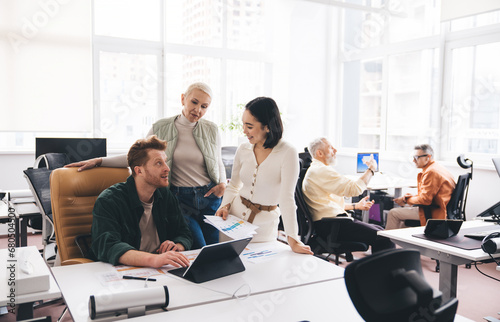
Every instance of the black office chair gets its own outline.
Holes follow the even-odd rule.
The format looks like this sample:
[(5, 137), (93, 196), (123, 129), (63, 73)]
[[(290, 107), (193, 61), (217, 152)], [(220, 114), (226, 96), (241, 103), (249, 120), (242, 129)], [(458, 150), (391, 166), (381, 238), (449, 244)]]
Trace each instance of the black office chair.
[(346, 267), (344, 278), (349, 295), (360, 316), (367, 321), (426, 321), (445, 322), (454, 320), (458, 304), (458, 300), (454, 297), (442, 305), (441, 291), (434, 291), (425, 280), (423, 276), (420, 260), (420, 252), (413, 250), (393, 249), (379, 252), (356, 261)]
[(222, 161), (224, 165), (226, 173), (226, 178), (229, 179), (231, 178), (233, 164), (234, 162), (234, 158), (238, 147), (236, 146), (222, 146), (221, 151)]
[[(345, 254), (345, 258), (349, 262), (353, 260), (352, 252), (357, 251), (368, 251), (368, 245), (360, 242), (342, 241), (338, 239), (338, 234), (342, 224), (348, 221), (352, 221), (352, 218), (346, 217), (324, 218), (316, 225), (322, 228), (317, 234), (315, 231), (314, 225), (309, 208), (304, 199), (302, 188), (302, 184), (307, 168), (303, 167), (304, 161), (299, 156), (299, 170), (300, 168), (299, 178), (295, 190), (295, 199), (297, 207), (297, 216), (299, 227), (299, 232), (302, 242), (310, 246), (315, 255), (328, 261), (331, 255), (335, 255), (335, 264), (339, 266), (339, 258), (341, 254)], [(327, 252), (327, 255), (322, 255)]]
[(54, 169), (59, 168), (69, 163), (69, 159), (67, 155), (63, 153), (48, 153), (38, 157), (35, 162), (34, 167), (26, 169), (23, 172), (29, 187), (34, 197), (41, 214), (39, 221), (36, 221), (30, 218), (30, 225), (32, 228), (42, 230), (42, 242), (44, 246), (44, 256), (45, 260), (51, 260), (55, 258), (55, 250), (50, 252), (47, 251), (47, 246), (53, 244), (55, 248), (54, 228), (52, 215), (50, 191), (50, 184), (49, 180), (51, 173)]

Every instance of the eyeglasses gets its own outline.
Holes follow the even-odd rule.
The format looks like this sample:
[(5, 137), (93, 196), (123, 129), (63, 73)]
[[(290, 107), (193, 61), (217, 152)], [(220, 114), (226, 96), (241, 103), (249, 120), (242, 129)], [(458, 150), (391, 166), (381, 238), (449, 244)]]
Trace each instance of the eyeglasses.
[(428, 154), (425, 154), (421, 155), (414, 155), (413, 158), (415, 161), (418, 161), (419, 158), (428, 156)]

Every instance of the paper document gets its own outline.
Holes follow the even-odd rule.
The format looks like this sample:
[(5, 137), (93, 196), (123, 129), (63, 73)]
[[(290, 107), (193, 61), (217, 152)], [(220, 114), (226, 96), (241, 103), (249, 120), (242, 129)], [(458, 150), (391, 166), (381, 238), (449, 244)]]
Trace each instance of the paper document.
[(257, 243), (253, 245), (249, 244), (242, 253), (241, 256), (246, 260), (255, 263), (265, 262), (278, 256), (281, 253), (272, 245), (260, 246), (259, 247)]
[(228, 215), (227, 219), (223, 221), (222, 217), (214, 216), (205, 216), (205, 222), (213, 226), (226, 235), (231, 238), (236, 239), (240, 239), (248, 237), (252, 237), (256, 232), (258, 226), (250, 223), (240, 218), (236, 217), (232, 215)]

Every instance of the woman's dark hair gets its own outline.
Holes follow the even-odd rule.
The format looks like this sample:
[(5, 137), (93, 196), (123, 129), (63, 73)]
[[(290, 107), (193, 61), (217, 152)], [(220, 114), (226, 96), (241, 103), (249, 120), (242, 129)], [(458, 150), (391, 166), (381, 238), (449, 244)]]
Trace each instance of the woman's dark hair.
[(264, 97), (258, 97), (246, 104), (245, 109), (249, 111), (263, 126), (267, 126), (269, 130), (266, 140), (263, 144), (264, 148), (274, 148), (278, 143), (282, 137), (283, 130), (283, 126), (278, 107), (276, 103), (272, 98)]

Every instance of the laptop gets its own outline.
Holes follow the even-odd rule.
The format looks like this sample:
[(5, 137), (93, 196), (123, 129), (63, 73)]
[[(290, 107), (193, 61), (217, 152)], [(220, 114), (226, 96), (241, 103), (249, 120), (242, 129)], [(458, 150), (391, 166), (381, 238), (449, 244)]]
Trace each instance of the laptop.
[(365, 172), (368, 168), (366, 164), (362, 161), (368, 160), (373, 156), (377, 164), (377, 169), (374, 171), (379, 171), (379, 153), (372, 152), (370, 153), (357, 153), (357, 164), (356, 169), (357, 169), (356, 173), (361, 173)]
[(440, 239), (444, 239), (452, 237), (458, 234), (462, 225), (463, 220), (439, 219), (428, 219), (426, 225), (424, 232), (424, 235), (428, 237)]
[(247, 238), (240, 239), (204, 246), (190, 266), (178, 268), (168, 271), (170, 273), (182, 278), (186, 279), (195, 283), (201, 283), (226, 276), (244, 271), (245, 267), (239, 256), (251, 240), (252, 236)]

